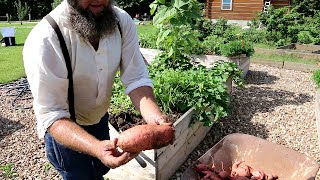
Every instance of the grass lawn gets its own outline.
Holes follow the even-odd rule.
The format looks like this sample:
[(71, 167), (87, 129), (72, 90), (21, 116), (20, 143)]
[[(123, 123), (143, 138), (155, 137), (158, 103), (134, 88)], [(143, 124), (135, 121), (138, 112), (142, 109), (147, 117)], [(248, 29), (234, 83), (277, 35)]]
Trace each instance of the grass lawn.
[[(0, 22), (0, 27), (15, 27), (16, 31), (15, 35), (16, 39), (16, 46), (4, 47), (0, 46), (0, 83), (5, 83), (19, 79), (25, 76), (22, 57), (22, 51), (25, 40), (32, 29), (37, 23), (33, 23), (25, 22), (21, 26), (19, 22), (15, 22), (10, 24), (5, 22)], [(296, 57), (292, 55), (288, 55), (270, 54), (271, 55), (255, 53), (253, 58), (260, 58), (277, 61), (287, 61), (303, 63), (308, 64), (316, 64), (317, 62), (311, 59), (303, 59)], [(140, 35), (145, 34), (157, 32), (157, 28), (151, 24), (151, 21), (146, 21), (144, 25), (137, 25), (138, 34)], [(275, 47), (262, 44), (255, 44), (254, 47), (269, 49), (275, 49)], [(1, 32), (0, 34), (0, 39), (2, 39)]]
[(149, 21), (144, 25), (139, 25), (137, 26), (137, 30), (139, 35), (143, 34), (154, 33), (158, 30), (157, 29), (156, 27), (152, 25), (150, 21)]
[[(24, 23), (21, 26), (19, 22), (9, 24), (9, 23), (0, 22), (0, 28), (3, 27), (15, 27), (16, 31), (15, 35), (16, 41), (17, 46), (12, 46), (4, 47), (0, 46), (0, 84), (10, 82), (22, 78), (20, 77), (25, 77), (25, 72), (23, 64), (22, 55), (23, 46), (26, 39), (28, 35), (32, 29), (36, 24), (37, 23)], [(148, 33), (148, 32), (152, 31), (156, 31), (156, 28), (149, 23), (151, 22), (146, 22), (146, 24), (137, 26), (138, 32), (140, 34)], [(0, 41), (2, 38), (2, 36), (0, 32)]]
[[(29, 33), (35, 25), (34, 23), (26, 23), (22, 25), (18, 23), (11, 23), (13, 24), (5, 23), (0, 23), (0, 28), (3, 27), (15, 27), (16, 31), (15, 36), (16, 42), (16, 46), (12, 46), (4, 47), (0, 46), (0, 83), (5, 83), (19, 79), (22, 77), (25, 77), (25, 73), (23, 65), (22, 55), (22, 51), (24, 43)], [(0, 39), (2, 39), (2, 36), (0, 36)]]
[(306, 64), (310, 64), (315, 65), (319, 62), (317, 60), (313, 59), (303, 59), (292, 54), (271, 54), (257, 53), (257, 52), (251, 57), (254, 59), (262, 59), (274, 61), (286, 61), (299, 63)]

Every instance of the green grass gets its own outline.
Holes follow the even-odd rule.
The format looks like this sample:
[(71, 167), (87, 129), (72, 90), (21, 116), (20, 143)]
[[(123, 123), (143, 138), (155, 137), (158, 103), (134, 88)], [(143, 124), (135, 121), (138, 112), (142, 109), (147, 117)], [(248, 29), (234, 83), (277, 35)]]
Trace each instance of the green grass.
[[(25, 73), (23, 64), (22, 55), (23, 46), (26, 39), (32, 28), (36, 24), (27, 24), (21, 25), (25, 27), (23, 27), (22, 28), (20, 24), (15, 24), (12, 26), (14, 24), (5, 23), (0, 23), (0, 27), (16, 27), (15, 40), (16, 38), (16, 46), (10, 46), (4, 47), (0, 46), (0, 83), (5, 83), (19, 79), (22, 77), (25, 77)], [(0, 36), (0, 39), (2, 39), (2, 36)]]
[(303, 59), (292, 54), (269, 54), (259, 53), (255, 52), (252, 58), (262, 59), (274, 61), (286, 61), (300, 63), (307, 64), (311, 64), (316, 65), (318, 61), (314, 59)]
[(154, 33), (157, 31), (157, 28), (154, 26), (149, 22), (148, 22), (144, 25), (139, 25), (137, 26), (137, 30), (139, 35), (143, 34)]
[(317, 70), (313, 72), (313, 76), (312, 77), (318, 89), (319, 87), (320, 89), (320, 70)]
[(271, 45), (257, 43), (253, 45), (255, 46), (253, 47), (257, 48), (270, 49), (271, 50), (276, 49), (276, 47)]
[[(10, 24), (5, 22), (0, 22), (0, 27), (15, 27), (16, 31), (15, 35), (16, 41), (17, 46), (13, 46), (5, 47), (0, 46), (0, 83), (5, 83), (19, 79), (22, 77), (25, 77), (25, 73), (23, 65), (22, 55), (22, 51), (24, 43), (29, 33), (36, 24), (37, 23), (29, 23), (25, 22), (21, 26), (19, 22), (15, 22)], [(302, 59), (293, 55), (269, 54), (254, 53), (253, 58), (258, 58), (271, 60), (276, 61), (288, 61), (301, 63), (308, 64), (317, 64), (317, 61), (312, 59)], [(151, 24), (151, 21), (147, 21), (144, 25), (137, 25), (138, 35), (144, 34), (155, 33), (157, 32), (157, 28)], [(272, 49), (276, 49), (276, 47), (263, 44), (256, 44), (253, 46), (259, 48)], [(2, 39), (1, 32), (0, 34), (0, 39)]]

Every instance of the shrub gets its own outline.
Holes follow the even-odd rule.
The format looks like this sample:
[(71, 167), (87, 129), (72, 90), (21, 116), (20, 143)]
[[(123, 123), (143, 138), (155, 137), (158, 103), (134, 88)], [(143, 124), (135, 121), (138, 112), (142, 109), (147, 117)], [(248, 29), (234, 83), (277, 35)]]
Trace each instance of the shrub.
[(309, 44), (314, 42), (314, 39), (309, 31), (300, 31), (298, 35), (298, 42), (306, 44)]
[(313, 72), (313, 76), (312, 77), (318, 89), (319, 87), (320, 89), (320, 70), (317, 70)]
[(231, 41), (225, 44), (221, 45), (221, 55), (228, 57), (237, 56), (237, 55), (246, 54), (247, 56), (251, 56), (254, 52), (254, 51), (253, 47), (251, 43), (248, 43), (244, 41), (237, 40), (235, 41)]
[(206, 37), (202, 43), (202, 48), (203, 52), (199, 54), (205, 54), (209, 55), (216, 54), (221, 54), (220, 50), (220, 46), (225, 43), (225, 42), (224, 38), (216, 35), (213, 35)]
[(139, 36), (140, 42), (139, 41), (140, 47), (145, 48), (155, 49), (157, 48), (156, 44), (157, 38), (157, 34), (150, 33), (147, 33), (143, 34)]

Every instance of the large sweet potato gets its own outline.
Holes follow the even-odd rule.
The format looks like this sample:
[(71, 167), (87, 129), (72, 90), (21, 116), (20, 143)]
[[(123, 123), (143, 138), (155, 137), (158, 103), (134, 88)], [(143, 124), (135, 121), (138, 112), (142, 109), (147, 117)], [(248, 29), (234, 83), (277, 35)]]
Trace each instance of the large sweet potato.
[(171, 126), (165, 125), (137, 125), (121, 133), (119, 137), (118, 138), (117, 146), (124, 150), (124, 151), (133, 153), (138, 152), (145, 150), (156, 149), (166, 146), (170, 143), (174, 137), (174, 130)]

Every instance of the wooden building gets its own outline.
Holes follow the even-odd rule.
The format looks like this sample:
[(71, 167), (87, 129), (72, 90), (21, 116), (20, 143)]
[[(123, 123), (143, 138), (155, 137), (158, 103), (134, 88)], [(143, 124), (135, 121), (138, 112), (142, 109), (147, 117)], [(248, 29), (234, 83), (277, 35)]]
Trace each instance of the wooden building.
[(290, 0), (206, 0), (206, 4), (207, 6), (206, 10), (206, 14), (209, 19), (214, 19), (225, 18), (229, 20), (251, 20), (257, 17), (257, 13), (260, 12), (267, 11), (268, 6), (272, 5), (276, 8), (278, 8), (290, 5)]

